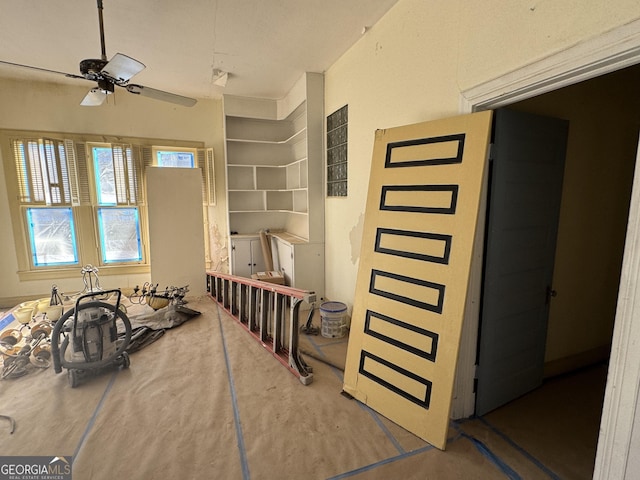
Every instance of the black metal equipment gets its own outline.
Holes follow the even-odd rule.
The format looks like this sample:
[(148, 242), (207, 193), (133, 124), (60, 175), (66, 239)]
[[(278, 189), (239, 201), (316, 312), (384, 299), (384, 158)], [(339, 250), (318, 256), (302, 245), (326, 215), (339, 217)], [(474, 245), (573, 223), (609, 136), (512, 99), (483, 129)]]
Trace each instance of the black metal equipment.
[[(69, 310), (56, 322), (51, 337), (51, 351), (55, 373), (61, 373), (63, 367), (67, 369), (71, 388), (78, 386), (81, 380), (88, 375), (94, 375), (115, 367), (129, 368), (130, 362), (129, 356), (126, 350), (131, 339), (132, 331), (130, 321), (120, 305), (121, 291), (118, 289), (91, 293), (78, 297), (73, 309)], [(115, 294), (115, 303), (107, 302), (107, 300)], [(118, 335), (118, 327), (124, 330), (124, 335)]]

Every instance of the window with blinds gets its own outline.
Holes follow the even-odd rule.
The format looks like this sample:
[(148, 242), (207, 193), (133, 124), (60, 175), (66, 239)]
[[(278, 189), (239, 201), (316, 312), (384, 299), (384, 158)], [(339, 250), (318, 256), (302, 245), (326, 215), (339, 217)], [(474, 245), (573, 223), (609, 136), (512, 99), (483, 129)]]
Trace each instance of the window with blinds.
[(78, 264), (77, 235), (73, 215), (71, 189), (68, 163), (64, 142), (50, 139), (23, 139), (12, 142), (16, 165), (19, 193), (19, 200), (23, 208), (29, 235), (29, 248), (33, 264), (35, 267)]
[(95, 182), (96, 200), (96, 212), (101, 260), (102, 264), (109, 264), (125, 262), (141, 262), (143, 257), (140, 222), (140, 216), (138, 206), (142, 199), (142, 193), (140, 189), (139, 172), (133, 157), (133, 151), (130, 145), (120, 144), (98, 145), (90, 144)]
[(104, 138), (72, 134), (65, 138), (42, 137), (40, 133), (23, 132), (19, 135), (6, 131), (0, 131), (12, 149), (14, 162), (4, 163), (8, 181), (15, 178), (16, 184), (9, 190), (15, 193), (16, 201), (9, 202), (13, 221), (21, 223), (25, 228), (14, 229), (20, 274), (29, 275), (47, 274), (60, 268), (88, 264), (106, 267), (131, 267), (148, 266), (145, 240), (147, 211), (144, 172), (146, 167), (153, 166), (201, 168), (203, 183), (203, 202), (205, 206), (215, 204), (213, 149), (199, 148), (198, 142), (189, 142), (181, 147), (181, 142), (167, 141), (167, 147), (156, 147), (147, 139), (134, 139), (130, 142), (104, 142)]
[(139, 188), (140, 183), (138, 179), (139, 173), (133, 158), (131, 145), (117, 145), (99, 146), (91, 145), (97, 200), (97, 205), (136, 205), (142, 197), (142, 193)]
[(20, 193), (20, 203), (25, 204), (58, 205), (71, 205), (71, 191), (64, 142), (50, 139), (29, 139), (27, 140), (14, 140), (13, 146)]

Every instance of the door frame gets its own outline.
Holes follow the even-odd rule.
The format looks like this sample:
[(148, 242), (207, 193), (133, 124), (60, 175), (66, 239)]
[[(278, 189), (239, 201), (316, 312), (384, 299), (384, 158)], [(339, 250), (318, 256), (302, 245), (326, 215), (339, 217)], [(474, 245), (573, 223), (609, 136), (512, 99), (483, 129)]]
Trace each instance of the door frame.
[[(616, 315), (594, 474), (594, 479), (624, 478), (628, 462), (632, 433), (640, 436), (640, 431), (633, 431), (640, 381), (640, 350), (630, 348), (633, 343), (640, 343), (640, 321), (634, 325), (633, 318), (640, 318), (640, 171), (634, 178)], [(640, 19), (577, 44), (564, 50), (461, 92), (459, 107), (461, 113), (497, 108), (640, 63)], [(479, 234), (475, 245), (469, 293), (465, 313), (452, 409), (452, 418), (463, 418), (473, 415), (475, 407), (475, 395), (473, 391), (480, 306), (482, 258), (484, 250), (483, 235)], [(481, 207), (478, 232), (484, 232), (486, 209)]]

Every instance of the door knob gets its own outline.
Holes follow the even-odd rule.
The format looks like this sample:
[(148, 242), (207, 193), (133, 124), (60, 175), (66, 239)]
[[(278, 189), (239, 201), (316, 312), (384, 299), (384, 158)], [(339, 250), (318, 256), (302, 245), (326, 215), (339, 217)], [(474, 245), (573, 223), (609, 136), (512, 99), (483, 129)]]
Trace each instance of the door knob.
[(551, 297), (556, 297), (557, 295), (557, 291), (550, 286), (547, 286), (546, 289), (546, 303), (549, 304), (550, 302)]

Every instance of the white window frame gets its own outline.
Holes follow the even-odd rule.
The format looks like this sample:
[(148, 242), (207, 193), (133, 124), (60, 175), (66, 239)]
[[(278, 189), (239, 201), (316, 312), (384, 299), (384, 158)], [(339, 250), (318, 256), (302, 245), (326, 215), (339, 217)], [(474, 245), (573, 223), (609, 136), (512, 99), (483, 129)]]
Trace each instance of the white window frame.
[[(98, 253), (98, 259), (97, 263), (101, 268), (108, 267), (142, 265), (147, 265), (148, 253), (145, 247), (148, 243), (146, 239), (146, 231), (143, 227), (146, 216), (146, 211), (143, 207), (145, 203), (142, 176), (142, 159), (135, 155), (136, 150), (131, 144), (121, 143), (87, 142), (85, 146), (91, 180), (91, 186), (95, 242)], [(123, 209), (125, 208), (133, 208), (137, 211), (140, 259), (119, 261), (111, 260), (106, 260), (105, 244), (100, 226), (100, 210), (109, 209)], [(100, 193), (98, 187), (98, 180), (95, 159), (93, 155), (94, 148), (111, 149), (114, 175), (115, 197), (115, 202), (100, 202)]]
[[(101, 275), (145, 274), (150, 272), (148, 246), (147, 204), (144, 195), (144, 168), (152, 164), (152, 149), (159, 143), (165, 145), (157, 148), (165, 150), (171, 148), (180, 151), (196, 151), (196, 159), (208, 157), (201, 142), (165, 140), (160, 142), (151, 139), (101, 136), (86, 134), (60, 133), (14, 130), (0, 130), (0, 148), (2, 153), (9, 207), (20, 281), (47, 280), (77, 277), (79, 266), (89, 264), (99, 266)], [(52, 139), (64, 145), (68, 176), (70, 180), (69, 191), (65, 205), (52, 204), (52, 207), (61, 206), (72, 208), (76, 235), (76, 247), (79, 260), (77, 264), (34, 266), (31, 254), (30, 236), (26, 216), (26, 208), (33, 206), (46, 206), (46, 202), (36, 203), (23, 203), (18, 180), (20, 176), (16, 164), (12, 144), (13, 140), (41, 139)], [(93, 178), (93, 159), (88, 145), (113, 144), (130, 145), (138, 174), (137, 196), (135, 200), (127, 196), (127, 203), (138, 208), (143, 258), (141, 262), (102, 262), (98, 229), (96, 193)], [(212, 161), (214, 151), (208, 148)]]

